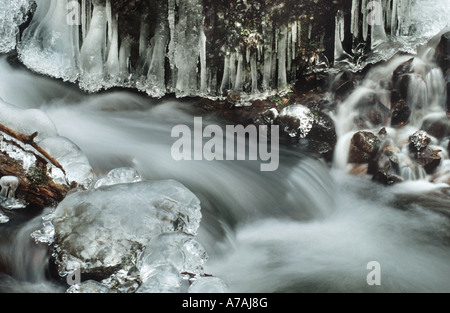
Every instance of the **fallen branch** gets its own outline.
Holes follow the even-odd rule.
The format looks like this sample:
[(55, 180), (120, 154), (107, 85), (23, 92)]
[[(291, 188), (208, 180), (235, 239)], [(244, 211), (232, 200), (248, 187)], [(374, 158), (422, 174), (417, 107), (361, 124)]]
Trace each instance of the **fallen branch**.
[[(49, 161), (58, 168), (66, 175), (66, 172), (56, 159), (51, 156), (37, 144), (33, 141), (38, 135), (38, 131), (30, 135), (26, 135), (15, 131), (5, 126), (0, 123), (0, 131), (17, 140), (27, 145), (31, 146)], [(43, 159), (32, 151), (27, 151), (32, 153), (37, 159)]]

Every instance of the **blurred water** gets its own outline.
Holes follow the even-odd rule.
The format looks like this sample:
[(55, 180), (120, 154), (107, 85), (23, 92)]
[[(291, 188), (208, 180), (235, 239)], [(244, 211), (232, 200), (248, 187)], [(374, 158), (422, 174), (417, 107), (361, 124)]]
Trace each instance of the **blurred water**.
[[(12, 68), (3, 56), (0, 60), (0, 97), (6, 101), (24, 108), (39, 108), (47, 113), (54, 122), (60, 135), (67, 137), (79, 145), (90, 161), (99, 177), (116, 167), (133, 166), (147, 179), (176, 179), (193, 191), (201, 199), (203, 217), (198, 238), (210, 256), (206, 271), (225, 280), (232, 292), (314, 292), (318, 291), (365, 292), (393, 291), (397, 292), (450, 291), (449, 219), (408, 198), (429, 190), (430, 184), (424, 183), (397, 189), (390, 189), (374, 184), (365, 178), (350, 177), (341, 169), (330, 170), (326, 165), (309, 157), (299, 149), (280, 148), (280, 168), (274, 172), (260, 172), (259, 161), (173, 161), (170, 152), (175, 139), (170, 136), (172, 126), (179, 124), (192, 125), (194, 116), (199, 115), (194, 108), (195, 100), (164, 99), (155, 101), (128, 91), (114, 91), (93, 95), (83, 94), (73, 87), (47, 78), (37, 76), (19, 67)], [(39, 216), (13, 230), (0, 225), (0, 252), (5, 274), (0, 277), (0, 290), (43, 291), (65, 291), (48, 279), (48, 259), (43, 248), (30, 247), (28, 233), (39, 227)], [(371, 261), (380, 262), (382, 271), (381, 286), (369, 286), (366, 281), (367, 265)], [(450, 203), (435, 198), (433, 209), (448, 208)], [(204, 125), (222, 123), (213, 116), (204, 116)]]

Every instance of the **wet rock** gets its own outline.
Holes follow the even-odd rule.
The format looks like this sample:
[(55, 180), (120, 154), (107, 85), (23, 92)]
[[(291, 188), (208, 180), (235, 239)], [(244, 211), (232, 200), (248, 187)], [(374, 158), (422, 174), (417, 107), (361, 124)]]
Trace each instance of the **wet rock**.
[(450, 32), (447, 32), (441, 36), (441, 39), (436, 49), (436, 60), (437, 64), (441, 67), (444, 73), (446, 73), (450, 68)]
[(349, 161), (351, 163), (355, 163), (360, 164), (367, 163), (374, 158), (379, 150), (380, 146), (380, 141), (378, 137), (374, 134), (370, 132), (364, 131), (360, 131), (355, 134), (352, 139), (350, 144)]
[(425, 170), (427, 174), (431, 174), (434, 173), (441, 163), (441, 158), (438, 153), (438, 151), (435, 151), (430, 148), (427, 148), (426, 150), (419, 152), (416, 154), (414, 159), (416, 163), (422, 166)]
[(402, 99), (407, 99), (409, 81), (410, 83), (409, 74), (413, 73), (413, 69), (412, 64), (415, 58), (412, 58), (397, 67), (393, 74), (392, 80), (391, 101), (395, 103)]
[(306, 137), (309, 133), (313, 127), (315, 117), (311, 110), (305, 106), (301, 105), (291, 105), (282, 109), (278, 117), (278, 123), (282, 132), (292, 138), (297, 138), (302, 139)]
[(402, 126), (406, 125), (409, 121), (411, 116), (411, 110), (404, 99), (401, 99), (395, 103), (392, 107), (391, 112), (391, 126)]
[(426, 131), (421, 130), (416, 132), (411, 136), (409, 138), (409, 147), (411, 152), (413, 153), (422, 151), (426, 149), (431, 140), (428, 135)]
[(349, 173), (354, 176), (360, 176), (360, 177), (364, 176), (368, 174), (368, 164), (354, 164), (351, 169)]
[(443, 115), (428, 117), (424, 119), (421, 129), (425, 131), (432, 136), (440, 140), (446, 137), (450, 136), (450, 121), (444, 113)]
[(331, 89), (333, 93), (337, 99), (344, 99), (354, 90), (356, 86), (356, 82), (354, 76), (354, 74), (348, 72), (345, 72), (338, 74), (332, 83), (331, 88)]
[(369, 161), (368, 169), (368, 173), (372, 175), (372, 180), (385, 185), (394, 185), (392, 184), (403, 182), (404, 180), (399, 174), (399, 161), (397, 157), (396, 159), (396, 154), (400, 152), (398, 149), (388, 144), (386, 144), (381, 148), (376, 157)]
[(312, 128), (305, 138), (308, 140), (308, 148), (315, 153), (322, 155), (327, 161), (331, 161), (333, 154), (337, 141), (337, 136), (334, 123), (332, 119), (326, 114), (322, 112), (314, 112), (315, 116)]

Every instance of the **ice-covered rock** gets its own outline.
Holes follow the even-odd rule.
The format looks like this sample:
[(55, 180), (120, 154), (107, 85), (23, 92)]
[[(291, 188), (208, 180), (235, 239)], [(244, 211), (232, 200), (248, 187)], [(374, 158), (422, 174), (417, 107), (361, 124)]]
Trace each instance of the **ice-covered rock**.
[(409, 138), (409, 146), (412, 152), (417, 152), (425, 150), (430, 142), (431, 142), (431, 138), (429, 137), (428, 133), (422, 130), (416, 132), (412, 135)]
[(310, 109), (305, 106), (301, 105), (292, 105), (282, 109), (278, 117), (278, 121), (283, 131), (293, 138), (305, 138), (311, 130), (313, 126), (314, 122), (314, 116)]
[(162, 233), (176, 231), (185, 233), (189, 235), (196, 235), (201, 218), (200, 205), (198, 198), (181, 184), (175, 181), (168, 180), (164, 181), (142, 182), (104, 186), (93, 190), (74, 193), (66, 197), (59, 205), (54, 214), (53, 224), (55, 228), (55, 241), (57, 245), (58, 261), (61, 275), (68, 271), (64, 268), (69, 261), (80, 263), (82, 272), (95, 273), (103, 276), (107, 273), (111, 273), (127, 263), (134, 262), (138, 251), (147, 245), (149, 241)]

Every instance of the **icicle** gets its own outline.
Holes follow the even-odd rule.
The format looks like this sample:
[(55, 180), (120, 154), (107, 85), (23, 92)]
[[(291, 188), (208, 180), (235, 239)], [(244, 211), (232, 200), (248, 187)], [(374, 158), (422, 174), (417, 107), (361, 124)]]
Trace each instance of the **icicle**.
[(200, 79), (200, 93), (202, 94), (206, 94), (207, 92), (207, 84), (206, 75), (207, 71), (206, 54), (206, 36), (203, 29), (202, 29), (200, 33), (200, 41), (199, 45), (200, 51), (200, 64), (201, 68)]
[(292, 40), (292, 44), (291, 49), (292, 49), (291, 54), (292, 60), (294, 60), (296, 55), (296, 51), (297, 35), (297, 21), (293, 21), (295, 22), (291, 25)]
[(236, 61), (237, 51), (233, 52), (231, 52), (230, 57), (230, 75), (231, 89), (233, 89), (233, 91), (236, 87)]
[(89, 31), (83, 43), (80, 54), (80, 63), (82, 74), (80, 79), (80, 83), (86, 90), (97, 91), (102, 88), (106, 47), (106, 25), (107, 21), (106, 16), (106, 9), (105, 5), (95, 3)]
[(369, 0), (362, 0), (361, 7), (361, 12), (363, 16), (362, 25), (362, 32), (363, 40), (366, 41), (367, 41), (368, 37), (368, 33), (369, 25), (367, 18), (368, 18), (368, 12), (367, 7), (368, 3), (366, 2)]
[(287, 28), (284, 26), (282, 26), (279, 32), (278, 45), (278, 49), (277, 53), (278, 59), (278, 90), (280, 91), (286, 88), (287, 86), (286, 63), (286, 52), (287, 42), (286, 44), (287, 36)]
[(382, 43), (387, 41), (387, 37), (385, 31), (384, 23), (383, 18), (382, 19), (383, 14), (382, 12), (378, 12), (378, 10), (382, 10), (382, 6), (380, 2), (374, 1), (374, 3), (378, 3), (380, 5), (375, 6), (374, 11), (376, 12), (372, 12), (372, 14), (376, 14), (378, 16), (374, 18), (377, 20), (371, 25), (371, 49), (374, 49)]
[(243, 57), (242, 53), (238, 52), (238, 63), (236, 76), (236, 80), (234, 90), (237, 91), (243, 91)]
[(354, 38), (358, 38), (359, 36), (359, 17), (360, 7), (359, 9), (360, 0), (352, 0), (351, 19), (351, 33), (353, 34)]
[(111, 17), (111, 21), (109, 25), (109, 31), (111, 32), (111, 36), (109, 46), (109, 50), (106, 64), (105, 65), (105, 73), (110, 76), (110, 79), (117, 79), (120, 71), (119, 58), (119, 42), (118, 25), (117, 16)]
[(230, 54), (228, 51), (224, 59), (224, 65), (223, 76), (221, 85), (220, 89), (220, 93), (221, 95), (225, 95), (228, 88), (229, 88), (230, 76)]
[(335, 36), (335, 40), (334, 57), (335, 61), (339, 61), (344, 56), (345, 52), (343, 48), (342, 43), (344, 41), (345, 31), (344, 18), (344, 14), (340, 9), (337, 13), (336, 17)]
[(254, 54), (252, 54), (250, 58), (251, 58), (250, 62), (251, 66), (251, 70), (252, 88), (252, 93), (254, 94), (258, 93), (258, 89), (257, 70), (257, 66), (256, 55)]
[(82, 34), (83, 42), (86, 37), (89, 30), (91, 18), (92, 18), (92, 0), (82, 0)]

